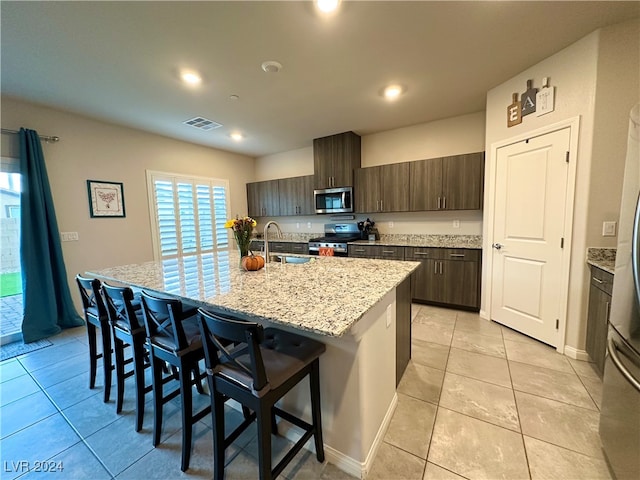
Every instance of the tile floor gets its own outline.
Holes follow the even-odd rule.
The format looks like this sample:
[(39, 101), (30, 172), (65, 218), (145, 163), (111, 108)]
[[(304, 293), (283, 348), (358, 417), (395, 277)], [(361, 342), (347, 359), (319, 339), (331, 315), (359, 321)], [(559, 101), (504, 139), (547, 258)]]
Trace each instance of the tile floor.
[[(554, 350), (506, 328), (479, 319), (477, 314), (413, 305), (413, 357), (398, 388), (397, 408), (368, 478), (375, 479), (453, 479), (457, 478), (508, 479), (610, 479), (599, 448), (598, 423), (601, 382), (590, 364), (558, 355)], [(26, 470), (44, 459), (64, 468), (49, 475), (54, 479), (212, 478), (211, 424), (208, 418), (196, 425), (190, 470), (180, 473), (180, 407), (177, 399), (166, 407), (162, 442), (156, 449), (151, 446), (152, 418), (147, 412), (142, 432), (135, 433), (131, 383), (128, 387), (123, 414), (116, 415), (114, 401), (103, 403), (101, 385), (89, 391), (86, 336), (83, 328), (76, 328), (52, 338), (53, 346), (0, 363), (0, 466), (2, 479), (32, 479), (45, 474)], [(227, 479), (257, 477), (257, 446), (254, 429), (241, 436), (227, 452)], [(330, 464), (318, 464), (311, 453), (302, 451), (282, 474), (285, 479), (332, 479), (351, 478)], [(274, 441), (275, 456), (279, 458), (289, 442), (281, 438)], [(228, 408), (228, 416), (238, 422), (240, 414)], [(194, 395), (198, 402), (208, 402), (208, 397)]]

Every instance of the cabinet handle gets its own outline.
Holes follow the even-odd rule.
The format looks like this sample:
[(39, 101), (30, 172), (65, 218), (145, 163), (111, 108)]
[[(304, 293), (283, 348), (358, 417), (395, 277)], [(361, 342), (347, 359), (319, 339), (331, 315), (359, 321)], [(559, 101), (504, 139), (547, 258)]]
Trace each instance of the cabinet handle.
[(383, 211), (383, 200), (380, 200), (380, 211)]
[(427, 252), (414, 252), (414, 255), (419, 256), (427, 256), (430, 254)]
[(610, 311), (610, 302), (606, 302), (606, 311), (607, 313), (606, 318), (607, 322), (609, 321)]
[(465, 254), (452, 254), (454, 253), (450, 254), (450, 257), (465, 257)]
[(602, 284), (605, 283), (601, 280), (595, 277), (592, 277), (592, 280), (599, 284)]
[(387, 254), (391, 254), (395, 253), (395, 251), (385, 250), (383, 250), (382, 253)]
[(440, 209), (441, 207), (441, 198), (439, 195), (437, 203), (437, 208)]
[(439, 262), (440, 264), (440, 270), (439, 268), (440, 272), (439, 272), (442, 276), (443, 272), (443, 262)]
[(354, 251), (357, 252), (361, 252), (361, 253), (365, 252), (365, 249), (361, 249), (355, 248)]
[(446, 209), (446, 197), (443, 197), (443, 201), (442, 208), (445, 209)]
[(434, 274), (437, 274), (438, 272), (437, 270), (438, 266), (438, 262), (434, 262)]

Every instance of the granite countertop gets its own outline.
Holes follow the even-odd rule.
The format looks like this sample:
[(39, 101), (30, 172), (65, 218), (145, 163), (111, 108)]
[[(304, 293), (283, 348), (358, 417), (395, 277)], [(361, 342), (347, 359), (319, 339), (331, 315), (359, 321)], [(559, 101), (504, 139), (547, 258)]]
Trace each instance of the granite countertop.
[(233, 250), (122, 266), (86, 272), (107, 281), (115, 281), (143, 289), (167, 293), (204, 307), (212, 307), (239, 314), (248, 319), (267, 321), (323, 335), (338, 337), (343, 335), (390, 291), (398, 285), (419, 266), (420, 262), (362, 259), (339, 257), (315, 257), (303, 264), (284, 264), (272, 262), (259, 271), (246, 272), (239, 267), (239, 254)]
[(424, 247), (452, 248), (482, 249), (482, 236), (478, 235), (438, 235), (418, 234), (394, 235), (382, 234), (379, 241), (371, 242), (364, 240), (351, 243), (357, 243), (374, 245), (395, 246)]
[(611, 274), (615, 274), (616, 248), (597, 248), (591, 247), (587, 249), (587, 263), (603, 270)]

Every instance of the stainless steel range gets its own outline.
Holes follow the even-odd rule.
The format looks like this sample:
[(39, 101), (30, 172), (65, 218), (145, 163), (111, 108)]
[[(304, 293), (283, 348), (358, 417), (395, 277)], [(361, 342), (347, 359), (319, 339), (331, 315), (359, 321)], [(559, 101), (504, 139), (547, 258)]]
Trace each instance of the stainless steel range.
[(335, 256), (347, 256), (347, 243), (361, 238), (360, 232), (356, 223), (343, 223), (339, 224), (324, 224), (324, 230), (325, 236), (309, 239), (309, 254), (314, 255), (320, 255), (322, 249), (328, 249)]

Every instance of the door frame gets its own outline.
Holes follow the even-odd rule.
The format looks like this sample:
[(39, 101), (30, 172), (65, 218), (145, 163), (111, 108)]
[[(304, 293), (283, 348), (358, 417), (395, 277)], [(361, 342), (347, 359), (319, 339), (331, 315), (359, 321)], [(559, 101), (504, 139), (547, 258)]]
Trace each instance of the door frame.
[(499, 141), (491, 144), (489, 157), (485, 169), (486, 179), (492, 183), (485, 185), (485, 204), (486, 234), (483, 239), (483, 248), (486, 259), (482, 262), (486, 267), (483, 277), (486, 281), (482, 289), (484, 293), (482, 303), (485, 308), (480, 311), (480, 316), (490, 320), (492, 316), (491, 307), (491, 300), (493, 293), (493, 273), (494, 251), (491, 246), (494, 242), (495, 189), (497, 170), (497, 152), (501, 148), (533, 138), (548, 134), (562, 129), (569, 128), (570, 137), (569, 142), (569, 165), (565, 198), (564, 225), (563, 234), (565, 247), (562, 252), (561, 269), (561, 280), (563, 287), (561, 294), (558, 316), (559, 320), (557, 352), (564, 353), (568, 305), (570, 268), (576, 179), (579, 139), (580, 116), (576, 116)]

